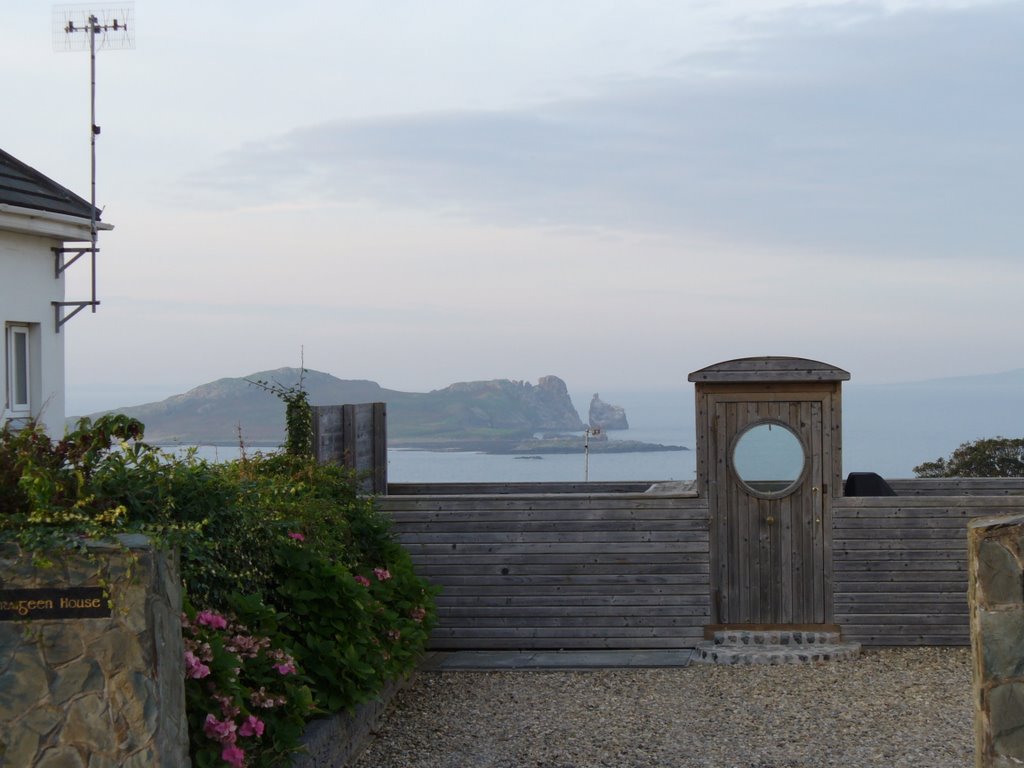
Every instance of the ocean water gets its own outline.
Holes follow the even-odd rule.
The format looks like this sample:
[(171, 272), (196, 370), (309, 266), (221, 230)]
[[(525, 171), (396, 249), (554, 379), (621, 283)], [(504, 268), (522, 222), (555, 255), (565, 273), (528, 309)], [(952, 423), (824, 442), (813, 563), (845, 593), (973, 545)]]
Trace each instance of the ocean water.
[[(388, 451), (388, 477), (390, 482), (510, 482), (577, 481), (615, 481), (628, 480), (687, 481), (695, 478), (696, 459), (694, 451), (666, 451), (616, 454), (591, 454), (586, 462), (583, 454), (563, 454), (547, 455), (536, 458), (518, 458), (508, 455), (492, 455), (475, 452), (445, 452), (393, 449)], [(625, 439), (659, 443), (665, 445), (692, 445), (692, 437), (684, 440), (683, 435), (669, 431), (643, 432), (632, 430), (610, 433), (609, 439)], [(197, 446), (197, 457), (211, 461), (230, 461), (240, 456), (238, 447), (210, 446)], [(249, 449), (250, 454), (256, 450), (268, 451), (273, 449)]]
[[(871, 471), (889, 478), (912, 478), (914, 465), (948, 455), (961, 443), (988, 436), (1024, 437), (1024, 387), (1015, 379), (1009, 383), (984, 379), (901, 385), (877, 386), (849, 384), (843, 388), (843, 475), (851, 471)], [(611, 440), (624, 439), (689, 447), (689, 451), (590, 455), (589, 480), (617, 480), (688, 481), (694, 479), (696, 462), (693, 389), (691, 385), (676, 392), (601, 392), (602, 400), (625, 407), (631, 429), (607, 433)], [(547, 455), (537, 460), (475, 453), (390, 450), (389, 455), (389, 479), (394, 482), (466, 482), (583, 481), (586, 472), (583, 455)], [(202, 446), (198, 455), (209, 460), (229, 460), (238, 457), (238, 448)], [(579, 413), (585, 417), (591, 393), (570, 393)]]
[(694, 451), (653, 452), (613, 454), (591, 454), (587, 463), (583, 454), (545, 455), (539, 458), (520, 459), (512, 456), (475, 453), (445, 453), (405, 450), (390, 450), (388, 456), (388, 476), (390, 482), (466, 482), (489, 481), (493, 482), (566, 481), (615, 481), (627, 480), (682, 481), (695, 479), (696, 460)]

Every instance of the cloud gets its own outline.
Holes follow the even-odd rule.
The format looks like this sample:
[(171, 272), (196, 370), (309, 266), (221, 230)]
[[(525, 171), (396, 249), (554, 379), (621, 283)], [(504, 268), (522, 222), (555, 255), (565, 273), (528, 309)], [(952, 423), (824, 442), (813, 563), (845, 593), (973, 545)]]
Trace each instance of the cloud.
[(698, 233), (742, 241), (834, 253), (872, 253), (878, 256), (1016, 258), (1018, 254), (1017, 200), (1022, 196), (1021, 149), (1024, 110), (1018, 98), (1024, 66), (1024, 3), (884, 14), (862, 4), (815, 14), (795, 10), (750, 24), (745, 42), (681, 59), (659, 76), (603, 83), (594, 97), (505, 111), (422, 114), (311, 125), (235, 151), (220, 168), (190, 182), (229, 206), (323, 198), (429, 211), (499, 224)]

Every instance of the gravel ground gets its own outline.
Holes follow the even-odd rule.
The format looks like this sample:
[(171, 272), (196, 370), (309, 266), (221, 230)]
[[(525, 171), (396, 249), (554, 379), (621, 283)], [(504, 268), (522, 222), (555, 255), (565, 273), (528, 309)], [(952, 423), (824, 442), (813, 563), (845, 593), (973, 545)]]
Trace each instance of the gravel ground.
[(685, 768), (869, 768), (967, 768), (973, 765), (970, 653), (968, 648), (917, 648), (864, 651), (858, 660), (822, 665), (720, 667), (700, 665), (671, 669), (610, 669), (581, 672), (424, 672), (398, 696), (388, 720), (353, 768), (604, 768), (674, 767)]

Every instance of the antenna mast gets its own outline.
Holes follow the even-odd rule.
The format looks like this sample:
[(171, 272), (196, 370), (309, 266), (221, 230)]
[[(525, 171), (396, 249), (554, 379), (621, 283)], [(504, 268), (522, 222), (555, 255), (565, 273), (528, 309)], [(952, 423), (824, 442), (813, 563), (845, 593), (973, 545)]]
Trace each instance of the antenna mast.
[[(134, 2), (126, 2), (115, 8), (98, 8), (88, 5), (62, 5), (54, 7), (52, 32), (54, 51), (75, 51), (88, 49), (90, 54), (90, 246), (86, 248), (55, 248), (55, 276), (59, 278), (67, 268), (87, 252), (91, 258), (91, 300), (54, 302), (56, 327), (57, 331), (76, 314), (88, 306), (94, 314), (99, 303), (96, 297), (96, 261), (98, 234), (96, 215), (96, 137), (102, 132), (96, 122), (96, 51), (106, 49), (134, 49)], [(68, 314), (64, 315), (64, 307), (75, 307)]]

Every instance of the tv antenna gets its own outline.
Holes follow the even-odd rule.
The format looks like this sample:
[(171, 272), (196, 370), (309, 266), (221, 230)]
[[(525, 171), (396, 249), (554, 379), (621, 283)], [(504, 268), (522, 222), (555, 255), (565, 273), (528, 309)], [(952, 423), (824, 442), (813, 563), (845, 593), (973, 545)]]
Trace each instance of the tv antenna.
[[(59, 278), (63, 272), (85, 254), (89, 254), (91, 259), (91, 300), (69, 301), (54, 302), (56, 327), (57, 331), (75, 315), (89, 306), (94, 314), (99, 303), (96, 297), (96, 261), (98, 233), (96, 214), (96, 138), (101, 132), (96, 122), (96, 50), (135, 48), (134, 36), (135, 28), (134, 3), (129, 1), (114, 7), (100, 8), (90, 5), (54, 5), (52, 24), (52, 38), (54, 50), (59, 52), (88, 50), (90, 54), (90, 158), (91, 162), (90, 185), (90, 246), (86, 248), (55, 248), (55, 276)], [(65, 314), (67, 307), (75, 308)]]

